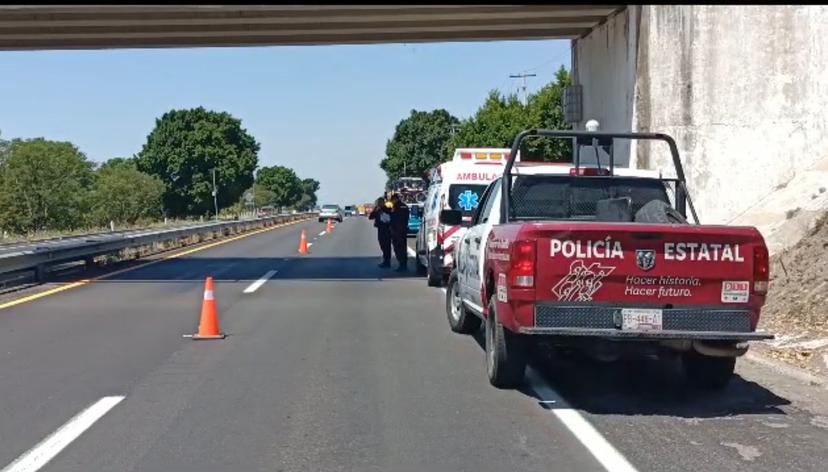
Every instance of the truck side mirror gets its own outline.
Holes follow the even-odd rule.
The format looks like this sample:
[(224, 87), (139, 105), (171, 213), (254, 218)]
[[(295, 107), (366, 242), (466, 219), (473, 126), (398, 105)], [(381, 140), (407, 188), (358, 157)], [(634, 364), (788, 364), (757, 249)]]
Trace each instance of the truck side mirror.
[(462, 213), (458, 210), (445, 209), (440, 212), (439, 219), (440, 223), (445, 225), (454, 226), (458, 226), (462, 224)]

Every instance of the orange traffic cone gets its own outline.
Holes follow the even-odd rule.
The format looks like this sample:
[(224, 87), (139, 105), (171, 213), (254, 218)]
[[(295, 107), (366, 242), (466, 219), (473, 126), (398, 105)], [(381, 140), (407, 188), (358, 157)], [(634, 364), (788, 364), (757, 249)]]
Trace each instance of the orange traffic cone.
[(327, 234), (331, 234), (333, 230), (332, 220), (328, 218), (326, 228), (326, 232)]
[(193, 335), (185, 335), (185, 337), (190, 337), (195, 340), (219, 339), (223, 339), (227, 336), (223, 333), (219, 332), (219, 327), (213, 287), (213, 277), (206, 277), (205, 286), (200, 320), (198, 333)]
[(299, 249), (298, 250), (299, 254), (303, 255), (307, 255), (308, 253), (308, 245), (306, 237), (306, 233), (304, 229), (303, 229), (301, 233)]

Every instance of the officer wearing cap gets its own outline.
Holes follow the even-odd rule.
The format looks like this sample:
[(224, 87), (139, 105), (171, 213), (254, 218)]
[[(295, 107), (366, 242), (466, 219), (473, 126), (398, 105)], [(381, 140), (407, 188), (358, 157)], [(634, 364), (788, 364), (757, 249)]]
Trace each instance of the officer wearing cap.
[(383, 261), (378, 266), (384, 268), (390, 267), (391, 249), (392, 242), (390, 228), (391, 219), (390, 208), (391, 204), (383, 196), (376, 200), (374, 208), (369, 215), (369, 219), (374, 220), (374, 227), (377, 228), (377, 236), (379, 245), (382, 252)]

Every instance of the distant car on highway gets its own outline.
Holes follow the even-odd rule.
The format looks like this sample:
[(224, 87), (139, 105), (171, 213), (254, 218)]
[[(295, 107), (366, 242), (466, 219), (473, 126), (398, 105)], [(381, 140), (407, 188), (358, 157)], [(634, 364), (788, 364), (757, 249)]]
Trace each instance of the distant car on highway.
[(275, 207), (271, 206), (265, 206), (260, 208), (258, 213), (258, 217), (266, 217), (276, 215), (278, 212)]
[(356, 210), (355, 206), (351, 205), (346, 205), (344, 209), (344, 216), (355, 216), (356, 214)]
[(333, 204), (329, 204), (327, 205), (323, 205), (321, 209), (318, 217), (318, 221), (322, 222), (329, 219), (336, 220), (339, 222), (342, 222), (344, 217), (343, 212), (339, 205)]

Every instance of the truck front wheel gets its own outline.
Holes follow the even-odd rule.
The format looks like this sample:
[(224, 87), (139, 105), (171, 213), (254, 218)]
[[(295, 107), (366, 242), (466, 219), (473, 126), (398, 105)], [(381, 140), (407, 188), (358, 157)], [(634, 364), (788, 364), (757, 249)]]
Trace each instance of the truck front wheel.
[(427, 285), (430, 287), (441, 287), (443, 284), (443, 276), (441, 272), (430, 262), (427, 268)]
[(427, 266), (423, 265), (420, 258), (419, 245), (415, 243), (416, 253), (414, 258), (415, 262), (416, 272), (418, 276), (425, 276), (428, 270)]
[(489, 302), (488, 315), (485, 320), (485, 349), (487, 365), (487, 371), (490, 383), (497, 388), (511, 388), (519, 386), (524, 378), (527, 360), (526, 355), (526, 347), (524, 341), (520, 336), (505, 329), (499, 321), (497, 316), (495, 300), (493, 296)]
[(459, 293), (459, 283), (456, 273), (452, 272), (448, 282), (446, 302), (446, 307), (447, 315), (451, 330), (454, 332), (464, 334), (470, 334), (478, 330), (482, 320), (473, 314), (468, 312), (463, 303)]
[(736, 357), (718, 357), (706, 356), (693, 352), (688, 352), (682, 355), (682, 364), (685, 375), (691, 384), (707, 390), (723, 390), (728, 384), (734, 373)]

